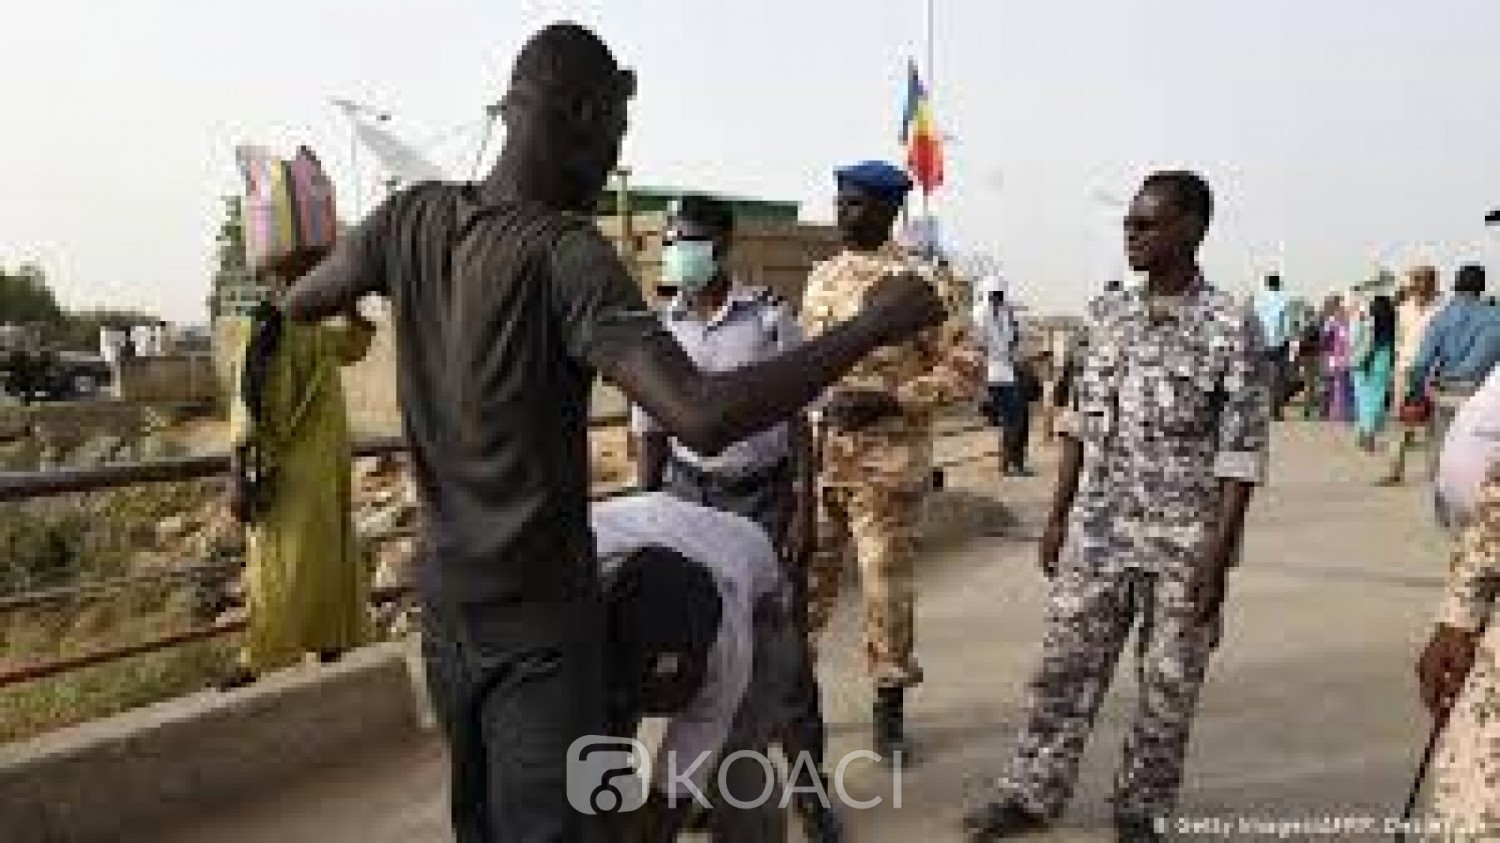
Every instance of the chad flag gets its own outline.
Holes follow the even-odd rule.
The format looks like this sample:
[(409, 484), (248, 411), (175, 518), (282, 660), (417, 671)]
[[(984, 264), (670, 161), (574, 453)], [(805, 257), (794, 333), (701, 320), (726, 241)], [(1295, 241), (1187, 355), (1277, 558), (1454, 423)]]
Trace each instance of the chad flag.
[(929, 194), (943, 183), (943, 159), (941, 142), (933, 116), (928, 93), (920, 78), (915, 61), (909, 63), (909, 82), (903, 120), (901, 139), (907, 150), (907, 166), (912, 177), (922, 188), (925, 194)]

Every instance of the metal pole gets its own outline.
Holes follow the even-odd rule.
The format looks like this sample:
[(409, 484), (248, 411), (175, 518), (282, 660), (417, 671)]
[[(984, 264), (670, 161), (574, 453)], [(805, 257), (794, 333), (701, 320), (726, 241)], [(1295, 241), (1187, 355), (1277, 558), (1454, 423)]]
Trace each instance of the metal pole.
[(926, 0), (926, 48), (927, 70), (927, 86), (930, 97), (935, 87), (935, 55), (934, 42), (935, 38), (934, 15), (934, 0)]
[(358, 150), (359, 146), (357, 128), (354, 122), (354, 116), (352, 112), (348, 117), (350, 122), (351, 140), (351, 176), (353, 183), (354, 213), (352, 219), (357, 220), (362, 219), (363, 196), (359, 170), (359, 159)]
[(639, 280), (637, 267), (629, 186), (630, 169), (622, 166), (617, 168), (618, 182), (616, 196), (616, 214), (619, 220), (622, 255), (632, 276)]
[[(926, 42), (926, 85), (927, 95), (930, 105), (935, 93), (935, 50), (934, 45), (935, 37), (934, 0), (926, 0), (925, 12), (926, 24), (925, 28)], [(931, 220), (928, 190), (924, 187), (922, 194), (921, 204), (923, 224), (931, 227)], [(935, 242), (932, 247), (935, 254), (936, 250)]]

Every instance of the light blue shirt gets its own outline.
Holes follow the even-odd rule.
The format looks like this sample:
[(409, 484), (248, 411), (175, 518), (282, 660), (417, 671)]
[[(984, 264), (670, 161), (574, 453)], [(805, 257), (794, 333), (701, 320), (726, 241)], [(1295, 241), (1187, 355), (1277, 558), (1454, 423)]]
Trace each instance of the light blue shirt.
[[(693, 362), (705, 372), (724, 372), (775, 357), (803, 343), (804, 334), (791, 306), (761, 288), (735, 284), (722, 308), (706, 321), (679, 295), (663, 312), (664, 323)], [(774, 466), (790, 455), (789, 428), (785, 423), (734, 444), (712, 459), (695, 453), (674, 439), (671, 444), (674, 459), (729, 478), (742, 476)], [(632, 430), (638, 434), (658, 432), (661, 427), (638, 407), (632, 408)]]
[(1289, 309), (1289, 298), (1280, 290), (1265, 290), (1257, 298), (1255, 307), (1257, 316), (1260, 322), (1267, 349), (1275, 349), (1287, 344), (1290, 338)]
[(1411, 367), (1407, 389), (1408, 396), (1418, 395), (1429, 380), (1466, 382), (1476, 386), (1484, 381), (1500, 360), (1500, 310), (1472, 296), (1460, 295), (1451, 300), (1433, 319), (1426, 331), (1421, 345)]

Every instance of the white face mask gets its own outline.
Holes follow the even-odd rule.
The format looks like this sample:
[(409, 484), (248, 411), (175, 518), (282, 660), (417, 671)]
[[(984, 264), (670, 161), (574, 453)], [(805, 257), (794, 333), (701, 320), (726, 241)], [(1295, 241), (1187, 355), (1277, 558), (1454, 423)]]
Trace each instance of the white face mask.
[(662, 283), (677, 287), (688, 295), (701, 291), (717, 276), (718, 262), (714, 255), (714, 242), (706, 240), (680, 240), (667, 245), (662, 252)]

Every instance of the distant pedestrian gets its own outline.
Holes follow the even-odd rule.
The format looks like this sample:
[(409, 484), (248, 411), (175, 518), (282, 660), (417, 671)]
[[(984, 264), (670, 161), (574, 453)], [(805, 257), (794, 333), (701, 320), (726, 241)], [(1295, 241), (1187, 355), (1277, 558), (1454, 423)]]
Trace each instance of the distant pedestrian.
[(1266, 361), (1271, 377), (1272, 418), (1276, 421), (1282, 420), (1288, 379), (1289, 355), (1289, 346), (1293, 337), (1290, 303), (1282, 288), (1282, 279), (1277, 273), (1266, 277), (1265, 288), (1257, 297), (1255, 305), (1257, 316), (1266, 339)]
[(1345, 423), (1353, 421), (1353, 388), (1351, 372), (1351, 356), (1352, 350), (1350, 316), (1343, 297), (1331, 294), (1325, 301), (1322, 324), (1323, 371), (1325, 382), (1324, 396), (1325, 400), (1323, 417), (1329, 421)]
[[(1408, 275), (1409, 283), (1402, 291), (1403, 299), (1397, 310), (1397, 345), (1392, 392), (1394, 402), (1398, 407), (1407, 400), (1406, 389), (1411, 370), (1430, 324), (1439, 310), (1437, 270), (1424, 265), (1413, 268)], [(1401, 420), (1390, 444), (1389, 464), (1383, 477), (1378, 481), (1379, 485), (1395, 485), (1403, 482), (1407, 453), (1419, 437), (1430, 450), (1441, 446), (1432, 439), (1431, 418), (1415, 425)]]
[(1357, 441), (1363, 451), (1374, 453), (1376, 436), (1384, 424), (1392, 380), (1396, 338), (1396, 313), (1392, 298), (1386, 295), (1379, 295), (1373, 298), (1368, 307), (1355, 322), (1352, 367), (1355, 396)]
[(1296, 346), (1294, 363), (1300, 388), (1303, 421), (1324, 420), (1327, 381), (1324, 372), (1322, 345), (1323, 341), (1322, 323), (1318, 318), (1312, 318), (1302, 327)]
[(1043, 828), (1064, 811), (1077, 779), (1078, 766), (1125, 642), (1138, 621), (1142, 627), (1137, 651), (1140, 700), (1115, 782), (1114, 813), (1120, 841), (1161, 840), (1157, 827), (1176, 807), (1196, 704), (1211, 655), (1219, 643), (1226, 581), (1239, 546), (1252, 489), (1266, 476), (1270, 415), (1260, 330), (1253, 312), (1204, 281), (1196, 257), (1212, 216), (1212, 196), (1207, 184), (1193, 173), (1169, 172), (1148, 177), (1126, 216), (1127, 250), (1133, 268), (1148, 273), (1146, 288), (1105, 294), (1089, 308), (1090, 349), (1078, 373), (1053, 507), (1039, 555), (1049, 583), (1041, 663), (1033, 678), (1023, 726), (994, 801), (967, 814), (965, 823), (976, 841), (1015, 836)]
[(1029, 449), (1031, 434), (1031, 425), (1034, 413), (1034, 406), (1045, 398), (1045, 389), (1040, 373), (1044, 368), (1044, 363), (1039, 357), (1021, 356), (1016, 367), (1017, 379), (1024, 410), (1018, 417), (1018, 426), (1013, 440), (1016, 452), (1013, 458), (1013, 464), (1020, 467), (1013, 474), (1019, 477), (1031, 477), (1037, 474), (1029, 465)]
[(1033, 473), (1026, 465), (1026, 439), (1029, 433), (1029, 407), (1019, 369), (1020, 327), (1002, 282), (996, 280), (983, 293), (983, 299), (975, 309), (974, 319), (985, 353), (987, 390), (992, 422), (1001, 429), (1000, 471), (1002, 476), (1029, 476)]
[(1434, 472), (1442, 443), (1458, 409), (1478, 388), (1500, 361), (1500, 311), (1481, 300), (1486, 286), (1484, 267), (1472, 264), (1460, 267), (1454, 285), (1454, 295), (1429, 325), (1403, 386), (1405, 398), (1411, 401), (1430, 391), (1432, 398), (1432, 429), (1434, 446), (1429, 450), (1430, 468)]

